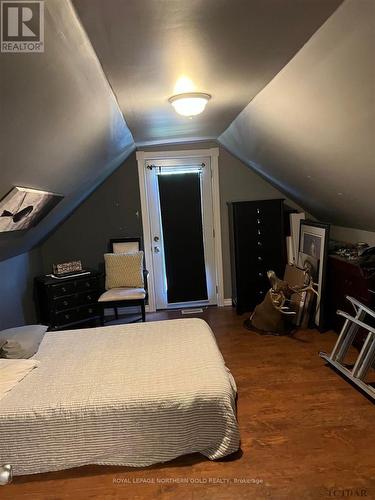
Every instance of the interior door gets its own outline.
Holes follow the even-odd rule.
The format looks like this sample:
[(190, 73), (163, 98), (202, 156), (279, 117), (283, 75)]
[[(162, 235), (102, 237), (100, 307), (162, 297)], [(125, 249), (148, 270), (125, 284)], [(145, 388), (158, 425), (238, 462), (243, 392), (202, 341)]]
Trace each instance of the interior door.
[(210, 304), (217, 304), (216, 289), (212, 201), (211, 173), (209, 159), (198, 159), (192, 160), (158, 160), (156, 165), (149, 165), (147, 169), (147, 182), (149, 198), (149, 207), (151, 234), (153, 245), (153, 261), (156, 305), (157, 309)]

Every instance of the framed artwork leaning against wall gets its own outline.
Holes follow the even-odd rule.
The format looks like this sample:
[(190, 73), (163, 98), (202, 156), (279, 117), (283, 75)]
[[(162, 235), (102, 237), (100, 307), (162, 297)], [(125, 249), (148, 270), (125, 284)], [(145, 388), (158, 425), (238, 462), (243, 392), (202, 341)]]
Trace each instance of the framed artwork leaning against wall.
[(329, 231), (330, 227), (329, 224), (317, 222), (309, 220), (301, 220), (300, 227), (298, 261), (298, 267), (309, 270), (314, 281), (318, 285), (317, 290), (320, 297), (317, 299), (314, 319), (315, 324), (322, 330), (325, 326), (325, 313), (324, 309), (325, 301), (326, 271), (328, 253)]

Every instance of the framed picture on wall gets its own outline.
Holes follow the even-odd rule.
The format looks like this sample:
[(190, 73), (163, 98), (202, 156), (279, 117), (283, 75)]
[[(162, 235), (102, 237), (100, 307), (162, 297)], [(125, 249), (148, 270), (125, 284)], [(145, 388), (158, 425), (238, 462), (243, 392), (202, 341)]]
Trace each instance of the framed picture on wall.
[(51, 211), (64, 196), (50, 192), (15, 186), (0, 202), (0, 232), (26, 230), (35, 225)]
[(330, 226), (328, 224), (306, 220), (300, 220), (300, 227), (298, 261), (298, 267), (309, 270), (314, 282), (318, 284), (317, 290), (319, 295), (316, 303), (316, 307), (314, 317), (314, 322), (320, 329), (324, 329), (325, 323), (325, 310), (324, 312), (325, 298), (326, 269), (328, 253), (329, 231)]

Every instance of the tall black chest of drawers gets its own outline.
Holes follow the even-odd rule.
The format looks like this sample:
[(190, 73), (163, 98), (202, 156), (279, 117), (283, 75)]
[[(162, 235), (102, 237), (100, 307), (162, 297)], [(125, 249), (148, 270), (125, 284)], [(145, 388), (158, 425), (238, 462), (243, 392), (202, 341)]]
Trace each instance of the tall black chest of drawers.
[(102, 290), (101, 276), (97, 271), (92, 271), (88, 274), (77, 276), (67, 277), (63, 279), (58, 279), (47, 276), (41, 276), (36, 278), (35, 283), (35, 295), (39, 319), (40, 322), (49, 326), (51, 330), (61, 330), (94, 320), (99, 314), (98, 309), (97, 300)]
[(252, 311), (258, 303), (262, 301), (270, 286), (267, 276), (267, 271), (271, 269), (275, 271), (278, 277), (283, 277), (286, 263), (286, 249), (284, 225), (284, 206), (282, 198), (274, 200), (234, 202), (228, 203), (230, 240), (232, 288), (232, 302), (239, 314), (248, 311)]

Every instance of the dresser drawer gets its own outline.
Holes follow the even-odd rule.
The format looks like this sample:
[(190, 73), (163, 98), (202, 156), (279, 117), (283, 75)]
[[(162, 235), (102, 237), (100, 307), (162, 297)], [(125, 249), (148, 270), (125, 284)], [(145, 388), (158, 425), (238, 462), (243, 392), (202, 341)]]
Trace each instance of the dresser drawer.
[(73, 323), (79, 319), (78, 315), (78, 311), (75, 309), (71, 309), (73, 310), (69, 310), (57, 313), (54, 316), (54, 325), (57, 326), (61, 326), (65, 324), (68, 324)]
[(66, 283), (61, 283), (54, 285), (53, 284), (50, 288), (50, 293), (53, 299), (54, 299), (68, 295), (73, 294), (75, 291), (75, 283), (73, 282), (68, 282)]
[(268, 282), (267, 273), (263, 268), (257, 267), (259, 268), (254, 268), (254, 272), (253, 274), (256, 282)]
[(99, 315), (99, 310), (98, 305), (94, 303), (94, 304), (79, 306), (81, 307), (74, 307), (74, 308), (61, 311), (54, 311), (51, 313), (53, 318), (53, 324), (56, 326), (61, 326), (72, 323), (78, 322), (84, 320), (88, 320), (94, 316)]
[(269, 289), (270, 288), (264, 287), (255, 287), (255, 288), (253, 291), (254, 295), (255, 295), (253, 300), (254, 304), (254, 308), (263, 301)]
[(86, 319), (99, 314), (99, 308), (97, 304), (93, 304), (85, 306), (79, 308), (77, 313), (78, 315), (78, 319)]
[(94, 278), (80, 279), (77, 283), (77, 290), (78, 292), (90, 290), (95, 289), (98, 287), (98, 280), (95, 276)]
[(100, 294), (97, 290), (91, 290), (91, 291), (78, 294), (77, 299), (77, 304), (80, 305), (84, 304), (85, 305), (96, 303)]
[(99, 296), (99, 292), (94, 290), (89, 292), (71, 295), (56, 299), (52, 303), (52, 308), (57, 312), (63, 311), (67, 309), (71, 309), (83, 305), (89, 305), (97, 302)]
[(57, 312), (64, 311), (62, 310), (70, 309), (74, 308), (77, 304), (77, 294), (73, 294), (75, 295), (66, 296), (61, 298), (55, 299), (52, 303), (52, 308)]

